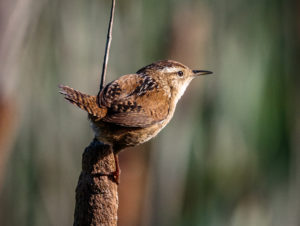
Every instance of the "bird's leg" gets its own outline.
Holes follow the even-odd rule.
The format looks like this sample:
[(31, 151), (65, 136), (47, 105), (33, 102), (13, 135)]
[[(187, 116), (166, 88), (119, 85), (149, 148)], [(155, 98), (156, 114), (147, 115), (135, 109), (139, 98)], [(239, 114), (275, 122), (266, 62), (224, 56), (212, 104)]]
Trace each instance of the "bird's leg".
[(119, 166), (119, 162), (118, 155), (114, 153), (115, 169), (115, 171), (113, 173), (113, 177), (116, 183), (119, 185), (120, 181), (120, 175), (121, 171)]

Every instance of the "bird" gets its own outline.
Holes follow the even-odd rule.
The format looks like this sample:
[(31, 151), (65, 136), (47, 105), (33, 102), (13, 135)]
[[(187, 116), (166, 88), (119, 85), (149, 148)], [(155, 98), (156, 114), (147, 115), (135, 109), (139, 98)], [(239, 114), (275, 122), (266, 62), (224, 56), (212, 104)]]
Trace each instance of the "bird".
[[(178, 102), (181, 97), (192, 80), (198, 76), (212, 74), (212, 71), (202, 70), (193, 70), (183, 64), (173, 60), (162, 60), (150, 64), (138, 70), (136, 73), (124, 75), (117, 79), (109, 83), (96, 95), (88, 95), (67, 86), (59, 85), (60, 93), (63, 94), (65, 99), (87, 112), (93, 130), (94, 130), (96, 139), (104, 143), (111, 145), (116, 159), (119, 152), (125, 148), (139, 145), (148, 141), (154, 137), (169, 123), (173, 116)], [(116, 166), (118, 169), (118, 161), (116, 161)]]

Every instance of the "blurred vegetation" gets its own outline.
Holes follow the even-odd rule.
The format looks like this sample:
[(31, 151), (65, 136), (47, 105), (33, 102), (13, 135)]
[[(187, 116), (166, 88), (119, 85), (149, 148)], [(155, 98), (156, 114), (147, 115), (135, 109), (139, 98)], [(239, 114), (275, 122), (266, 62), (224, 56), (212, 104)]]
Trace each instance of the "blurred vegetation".
[[(300, 225), (300, 199), (298, 193), (300, 189), (300, 157), (299, 78), (298, 74), (299, 52), (299, 4), (292, 0), (255, 0), (251, 1), (191, 0), (181, 1), (177, 0), (153, 1), (122, 0), (117, 2), (116, 14), (108, 73), (108, 81), (128, 73), (133, 73), (143, 66), (161, 59), (177, 60), (193, 68), (213, 70), (214, 76), (194, 80), (179, 104), (173, 120), (151, 143), (120, 153), (122, 171), (120, 193), (119, 225), (155, 225), (252, 226)], [(58, 84), (64, 84), (91, 94), (97, 93), (109, 15), (110, 1), (56, 0), (49, 1), (17, 0), (0, 0), (0, 219), (0, 225), (71, 225), (73, 220), (75, 189), (81, 166), (81, 153), (93, 138), (85, 113), (65, 102), (58, 92)]]

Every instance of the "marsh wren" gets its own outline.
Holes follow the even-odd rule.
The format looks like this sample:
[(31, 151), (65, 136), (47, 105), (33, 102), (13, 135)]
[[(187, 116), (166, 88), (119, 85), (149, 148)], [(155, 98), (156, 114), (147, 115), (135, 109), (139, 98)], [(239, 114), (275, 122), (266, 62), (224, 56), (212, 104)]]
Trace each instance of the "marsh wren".
[(144, 67), (133, 74), (129, 74), (122, 76), (118, 79), (107, 84), (101, 92), (96, 96), (87, 95), (66, 86), (60, 86), (61, 90), (60, 93), (64, 95), (64, 98), (87, 112), (97, 139), (105, 143), (111, 144), (115, 153), (117, 153), (124, 148), (141, 144), (156, 136), (168, 123), (172, 118), (178, 101), (185, 91), (190, 82), (197, 76), (202, 75), (211, 74), (212, 72), (204, 70), (191, 70), (186, 66), (178, 62), (170, 60), (164, 60), (156, 62)]
[(88, 112), (92, 127), (98, 140), (111, 145), (115, 155), (124, 148), (141, 144), (156, 136), (169, 122), (172, 118), (178, 101), (185, 91), (190, 82), (197, 76), (209, 74), (213, 72), (202, 70), (191, 70), (186, 66), (178, 62), (170, 60), (163, 60), (151, 64), (140, 69), (134, 74), (130, 74), (124, 75), (108, 84), (101, 90), (97, 96), (87, 95), (66, 86), (60, 86), (61, 92), (67, 100)]

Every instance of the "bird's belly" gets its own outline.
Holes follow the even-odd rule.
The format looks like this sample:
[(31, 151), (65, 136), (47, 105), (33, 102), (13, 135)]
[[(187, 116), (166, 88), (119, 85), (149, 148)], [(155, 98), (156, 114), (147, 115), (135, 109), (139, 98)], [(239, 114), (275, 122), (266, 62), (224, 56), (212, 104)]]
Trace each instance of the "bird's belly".
[(119, 152), (122, 149), (127, 147), (134, 146), (141, 144), (149, 140), (157, 135), (166, 124), (167, 123), (157, 123), (148, 127), (142, 128), (137, 128), (125, 127), (100, 121), (98, 122), (92, 122), (92, 127), (95, 133), (96, 138), (102, 142), (112, 144), (115, 152)]

